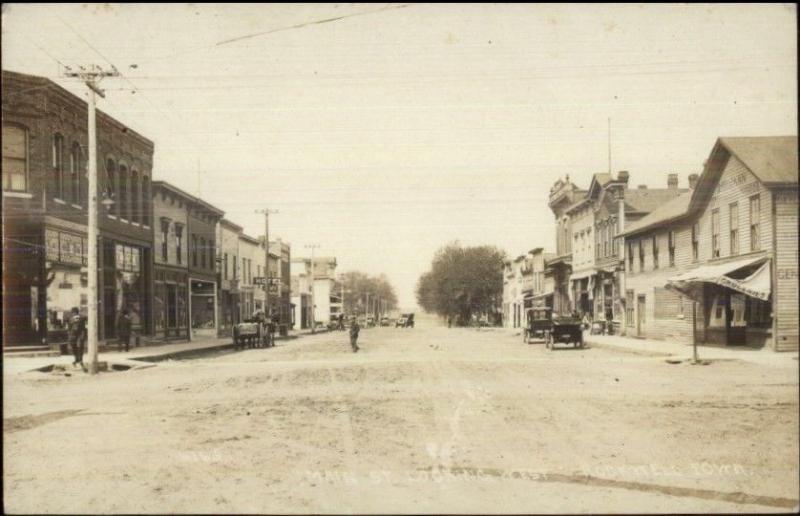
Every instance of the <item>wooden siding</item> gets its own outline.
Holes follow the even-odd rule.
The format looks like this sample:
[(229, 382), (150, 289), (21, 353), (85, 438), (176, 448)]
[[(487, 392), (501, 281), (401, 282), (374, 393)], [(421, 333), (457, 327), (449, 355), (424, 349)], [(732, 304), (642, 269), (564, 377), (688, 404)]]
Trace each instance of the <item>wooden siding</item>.
[(720, 219), (720, 258), (730, 257), (730, 204), (738, 202), (739, 230), (739, 255), (751, 252), (750, 229), (750, 196), (759, 195), (760, 201), (760, 239), (759, 250), (772, 250), (772, 193), (733, 155), (724, 169), (719, 182), (708, 204), (699, 219), (700, 231), (699, 262), (707, 262), (712, 260), (712, 239), (711, 214), (714, 209), (719, 209)]
[(775, 193), (775, 239), (776, 243), (775, 260), (773, 271), (774, 275), (774, 309), (775, 349), (781, 351), (798, 349), (798, 327), (800, 323), (798, 315), (798, 239), (798, 192), (795, 188)]

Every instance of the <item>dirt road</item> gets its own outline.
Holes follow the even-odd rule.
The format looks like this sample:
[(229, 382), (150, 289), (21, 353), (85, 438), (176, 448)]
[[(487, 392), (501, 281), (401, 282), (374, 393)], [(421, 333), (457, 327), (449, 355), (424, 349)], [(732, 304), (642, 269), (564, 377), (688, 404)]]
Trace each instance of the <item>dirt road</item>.
[(253, 350), (182, 362), (163, 362), (149, 369), (90, 376), (53, 376), (42, 373), (4, 374), (4, 498), (7, 512), (151, 512), (280, 513), (467, 512), (720, 512), (787, 511), (798, 504), (798, 404), (797, 363), (771, 368), (738, 361), (720, 361), (707, 366), (671, 365), (660, 359), (598, 349), (547, 352), (541, 344), (526, 345), (508, 332), (426, 327), (423, 321), (416, 329), (379, 328), (362, 331), (362, 352), (352, 354), (344, 332), (302, 338), (267, 350)]

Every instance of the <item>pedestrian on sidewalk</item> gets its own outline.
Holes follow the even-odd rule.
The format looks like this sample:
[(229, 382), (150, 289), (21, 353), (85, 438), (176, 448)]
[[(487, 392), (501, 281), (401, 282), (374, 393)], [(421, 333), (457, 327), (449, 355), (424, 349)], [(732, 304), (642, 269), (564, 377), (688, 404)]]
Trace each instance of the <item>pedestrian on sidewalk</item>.
[(357, 342), (359, 334), (360, 328), (356, 318), (353, 318), (350, 328), (350, 342), (352, 350), (355, 354), (359, 349)]
[(128, 308), (122, 310), (117, 325), (117, 329), (119, 338), (118, 347), (120, 351), (124, 343), (125, 352), (129, 351), (130, 340), (132, 329), (132, 322)]
[(70, 343), (74, 357), (73, 367), (79, 364), (84, 370), (85, 368), (83, 361), (84, 344), (86, 337), (86, 318), (81, 315), (77, 307), (71, 308), (71, 316), (69, 322), (69, 333)]

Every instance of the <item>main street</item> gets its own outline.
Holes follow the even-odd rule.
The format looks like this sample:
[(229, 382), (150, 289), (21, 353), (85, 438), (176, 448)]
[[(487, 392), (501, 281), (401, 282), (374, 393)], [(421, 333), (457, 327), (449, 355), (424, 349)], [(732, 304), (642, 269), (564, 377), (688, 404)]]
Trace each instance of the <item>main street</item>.
[(160, 362), (152, 368), (91, 376), (4, 372), (4, 484), (6, 512), (357, 512), (678, 512), (787, 511), (798, 504), (798, 389), (796, 361), (773, 367), (736, 360), (715, 361), (708, 365), (670, 364), (661, 358), (596, 348), (547, 352), (542, 344), (525, 345), (517, 334), (502, 330), (448, 329), (422, 318), (415, 329), (377, 328), (361, 331), (361, 353), (350, 353), (346, 332), (326, 333), (281, 343), (275, 348), (220, 354), (192, 360)]

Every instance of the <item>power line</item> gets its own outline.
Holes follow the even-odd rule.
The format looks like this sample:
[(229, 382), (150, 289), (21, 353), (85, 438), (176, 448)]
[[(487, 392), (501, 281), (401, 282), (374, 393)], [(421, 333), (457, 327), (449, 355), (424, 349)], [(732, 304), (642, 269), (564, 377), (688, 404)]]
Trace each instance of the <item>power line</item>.
[[(117, 70), (116, 66), (85, 37), (71, 25), (62, 18), (56, 15), (58, 19), (74, 33), (91, 49), (99, 56), (103, 59), (113, 68), (115, 72), (133, 87), (133, 93), (140, 91), (140, 88), (129, 78)], [(202, 147), (191, 139), (183, 130), (175, 131), (188, 141), (187, 142), (198, 151), (199, 156), (202, 152)], [(159, 107), (147, 96), (143, 94), (141, 96), (157, 111), (169, 119), (171, 116)], [(200, 168), (198, 162), (197, 172), (199, 184)]]
[(248, 39), (254, 38), (279, 32), (302, 28), (310, 26), (328, 23), (354, 17), (374, 14), (388, 10), (405, 8), (413, 4), (401, 4), (399, 5), (391, 5), (378, 9), (353, 13), (332, 18), (311, 21), (293, 25), (236, 37), (217, 42), (211, 45), (206, 45), (163, 56), (150, 59), (138, 64), (141, 66), (148, 64), (154, 61), (168, 59), (189, 54), (203, 50), (211, 50), (229, 44)]
[(412, 4), (400, 4), (402, 5), (392, 6), (390, 5), (383, 8), (368, 11), (364, 11), (336, 17), (308, 22), (286, 27), (251, 34), (217, 42), (214, 46), (217, 47), (244, 40), (288, 30), (297, 29), (309, 26), (323, 24), (341, 20), (354, 17), (377, 13), (389, 10), (404, 8)]

